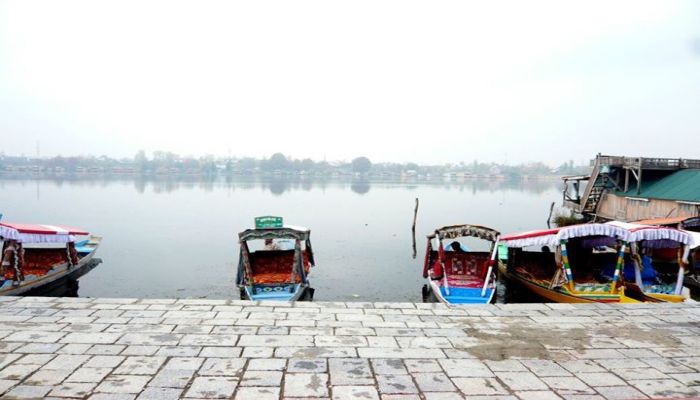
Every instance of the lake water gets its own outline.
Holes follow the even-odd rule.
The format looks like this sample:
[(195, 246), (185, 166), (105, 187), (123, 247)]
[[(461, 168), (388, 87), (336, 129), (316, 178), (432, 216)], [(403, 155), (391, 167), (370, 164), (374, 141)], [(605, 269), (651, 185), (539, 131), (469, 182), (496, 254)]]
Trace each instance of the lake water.
[[(484, 181), (448, 182), (349, 182), (301, 180), (232, 180), (221, 178), (214, 180), (105, 180), (99, 179), (57, 180), (0, 178), (0, 213), (4, 214), (3, 221), (77, 226), (104, 237), (97, 256), (104, 262), (79, 280), (79, 295), (90, 297), (182, 297), (239, 298), (235, 281), (238, 253), (237, 233), (252, 226), (255, 215), (281, 215), (287, 224), (310, 227), (316, 262), (310, 277), (316, 300), (397, 301), (421, 301), (422, 271), (426, 235), (439, 226), (466, 223), (485, 225), (505, 233), (545, 228), (551, 202), (561, 202), (560, 182), (488, 182)], [(416, 197), (420, 200), (416, 229), (418, 256), (413, 260), (411, 227)]]

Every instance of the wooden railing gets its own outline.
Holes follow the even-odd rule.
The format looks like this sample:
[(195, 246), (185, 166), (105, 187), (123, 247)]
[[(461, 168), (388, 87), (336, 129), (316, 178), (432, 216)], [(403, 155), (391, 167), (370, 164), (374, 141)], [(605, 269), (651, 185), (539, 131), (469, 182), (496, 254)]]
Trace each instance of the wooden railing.
[(657, 158), (635, 157), (614, 156), (600, 155), (593, 162), (593, 167), (597, 161), (598, 165), (616, 166), (621, 167), (634, 168), (653, 169), (683, 169), (687, 168), (700, 169), (700, 160), (694, 159), (670, 158)]

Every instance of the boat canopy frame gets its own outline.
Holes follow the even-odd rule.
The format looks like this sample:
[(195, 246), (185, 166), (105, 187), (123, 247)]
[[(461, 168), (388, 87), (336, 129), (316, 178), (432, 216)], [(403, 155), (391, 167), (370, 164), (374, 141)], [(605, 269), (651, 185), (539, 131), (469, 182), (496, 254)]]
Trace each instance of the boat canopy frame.
[(248, 229), (239, 233), (239, 241), (240, 245), (237, 281), (237, 285), (254, 285), (254, 279), (252, 269), (250, 262), (250, 252), (247, 241), (252, 240), (277, 239), (294, 239), (295, 243), (294, 250), (294, 259), (290, 278), (291, 282), (295, 282), (295, 276), (299, 275), (301, 283), (308, 284), (308, 280), (304, 269), (304, 265), (301, 243), (303, 241), (308, 252), (308, 261), (311, 267), (315, 266), (313, 250), (310, 240), (310, 230), (306, 228), (289, 226), (285, 226), (281, 228), (272, 228)]
[(493, 242), (497, 242), (500, 235), (500, 232), (490, 228), (478, 225), (463, 224), (461, 225), (455, 225), (445, 226), (437, 229), (431, 234), (427, 236), (430, 241), (436, 237), (441, 240), (446, 239), (455, 239), (461, 237), (474, 237)]

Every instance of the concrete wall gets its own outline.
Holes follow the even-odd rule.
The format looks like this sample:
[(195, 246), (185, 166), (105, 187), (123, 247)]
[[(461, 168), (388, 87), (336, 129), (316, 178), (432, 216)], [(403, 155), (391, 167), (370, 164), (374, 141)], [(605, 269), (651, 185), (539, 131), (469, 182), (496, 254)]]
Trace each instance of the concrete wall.
[(692, 217), (700, 215), (700, 206), (692, 204), (685, 204), (674, 201), (666, 200), (648, 199), (648, 201), (641, 201), (615, 195), (606, 192), (601, 199), (598, 211), (599, 217), (624, 221), (633, 221), (645, 219), (671, 217)]

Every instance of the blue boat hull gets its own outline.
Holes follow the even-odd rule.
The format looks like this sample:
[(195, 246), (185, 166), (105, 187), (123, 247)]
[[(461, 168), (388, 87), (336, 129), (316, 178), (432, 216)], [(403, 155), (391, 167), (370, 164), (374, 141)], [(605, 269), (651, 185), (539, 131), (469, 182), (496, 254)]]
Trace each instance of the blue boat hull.
[(443, 286), (439, 286), (433, 281), (430, 282), (431, 291), (438, 301), (449, 304), (488, 304), (492, 302), (495, 292), (495, 288), (488, 287), (483, 297), (482, 295), (482, 288), (449, 287), (449, 295)]

